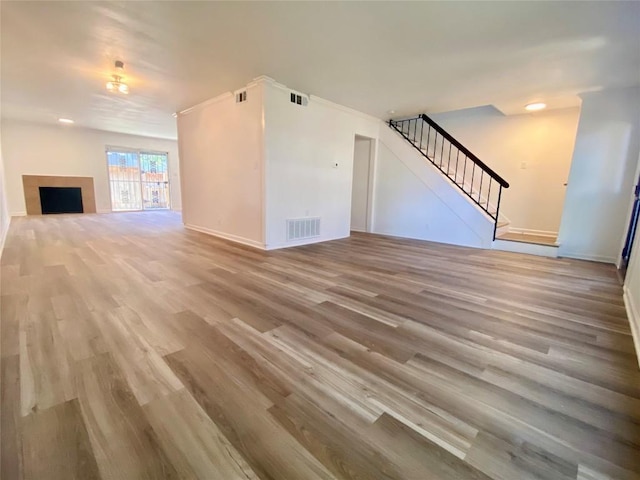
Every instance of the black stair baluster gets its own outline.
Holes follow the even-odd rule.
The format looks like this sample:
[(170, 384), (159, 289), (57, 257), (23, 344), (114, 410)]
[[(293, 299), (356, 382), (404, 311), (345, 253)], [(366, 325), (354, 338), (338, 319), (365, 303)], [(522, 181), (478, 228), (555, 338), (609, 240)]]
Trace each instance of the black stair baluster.
[(465, 191), (466, 193), (465, 186), (465, 182), (467, 166), (467, 156), (465, 153), (465, 158), (463, 172), (462, 187), (464, 192)]
[(474, 163), (472, 163), (472, 174), (470, 190), (470, 194), (473, 195), (474, 181), (475, 174), (475, 170), (476, 164)]
[[(487, 213), (494, 221), (494, 240), (497, 229), (502, 190), (509, 187), (508, 183), (453, 137), (425, 114), (413, 118), (398, 120), (389, 120), (389, 125), (397, 131), (442, 172), (454, 180), (456, 186)], [(494, 180), (499, 186), (495, 215), (491, 211), (491, 194)], [(451, 161), (452, 149), (456, 146), (455, 170), (451, 176)], [(469, 160), (471, 163), (471, 179), (469, 189), (466, 188), (466, 178)], [(461, 181), (458, 177), (460, 162), (460, 152), (464, 155), (463, 171)], [(445, 141), (449, 142), (449, 150), (447, 159), (446, 172), (444, 162), (444, 153)], [(440, 157), (436, 158), (438, 147), (438, 136), (441, 136)], [(486, 202), (482, 200), (482, 190), (488, 188)], [(479, 183), (476, 187), (476, 168), (480, 168)], [(425, 122), (427, 126), (427, 137), (425, 146), (424, 129)], [(484, 185), (484, 174), (488, 176), (488, 186)], [(418, 142), (418, 121), (420, 121), (420, 139)], [(432, 129), (433, 133), (433, 151), (431, 154), (431, 145)], [(413, 121), (413, 133), (411, 131)]]

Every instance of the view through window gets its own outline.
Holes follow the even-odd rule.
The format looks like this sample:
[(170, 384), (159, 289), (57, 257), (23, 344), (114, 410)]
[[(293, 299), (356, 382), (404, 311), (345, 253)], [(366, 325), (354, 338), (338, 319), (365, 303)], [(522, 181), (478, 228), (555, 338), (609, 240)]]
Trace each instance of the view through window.
[(168, 168), (168, 153), (137, 151), (114, 147), (107, 149), (107, 157), (112, 205), (112, 210), (117, 211), (159, 209), (168, 209), (170, 205)]

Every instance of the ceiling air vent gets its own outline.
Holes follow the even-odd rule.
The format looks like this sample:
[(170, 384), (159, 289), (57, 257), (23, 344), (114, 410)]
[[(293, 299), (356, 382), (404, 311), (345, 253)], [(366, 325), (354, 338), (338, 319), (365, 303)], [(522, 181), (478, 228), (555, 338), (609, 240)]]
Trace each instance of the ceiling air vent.
[(307, 106), (308, 100), (305, 96), (291, 92), (290, 97), (290, 101), (295, 104), (303, 106)]
[(238, 92), (237, 92), (235, 97), (236, 99), (236, 103), (241, 103), (246, 101), (247, 99), (247, 91), (245, 90), (244, 91)]
[(297, 240), (318, 237), (320, 234), (320, 217), (310, 217), (312, 218), (287, 219), (287, 241)]

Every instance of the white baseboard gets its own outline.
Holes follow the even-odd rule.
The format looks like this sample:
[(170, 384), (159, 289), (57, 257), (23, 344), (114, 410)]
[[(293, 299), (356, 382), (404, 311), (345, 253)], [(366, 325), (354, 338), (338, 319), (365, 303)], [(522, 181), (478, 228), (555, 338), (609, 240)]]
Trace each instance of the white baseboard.
[(11, 212), (10, 215), (12, 217), (20, 217), (25, 216), (27, 215), (26, 211), (19, 211), (15, 212)]
[(254, 240), (239, 236), (202, 227), (190, 224), (184, 224), (185, 228), (202, 233), (208, 234), (217, 237), (232, 241), (238, 243), (256, 248), (263, 250), (267, 249), (265, 245), (262, 243)]
[(558, 256), (558, 246), (543, 245), (521, 242), (496, 239), (492, 245), (492, 249), (496, 250), (534, 255), (555, 258)]
[(582, 260), (592, 261), (604, 263), (608, 263), (615, 264), (617, 260), (615, 257), (596, 255), (563, 251), (561, 251), (559, 257), (572, 258)]
[(11, 223), (11, 217), (9, 217), (8, 222), (6, 226), (6, 229), (2, 232), (0, 232), (0, 258), (1, 258), (5, 243), (6, 239)]
[(112, 213), (112, 210), (110, 209), (97, 209), (96, 213), (100, 214), (111, 213)]
[(631, 329), (639, 367), (640, 367), (640, 312), (637, 311), (631, 298), (628, 287), (624, 285), (623, 290), (623, 297), (626, 310)]
[(509, 226), (509, 232), (514, 233), (526, 235), (534, 235), (548, 237), (557, 238), (559, 232), (539, 230), (529, 229), (514, 227)]
[(343, 236), (328, 238), (322, 238), (316, 237), (308, 239), (291, 242), (284, 243), (273, 245), (266, 245), (265, 248), (267, 250), (273, 250), (285, 248), (295, 247), (330, 241), (342, 239), (350, 237), (347, 235)]

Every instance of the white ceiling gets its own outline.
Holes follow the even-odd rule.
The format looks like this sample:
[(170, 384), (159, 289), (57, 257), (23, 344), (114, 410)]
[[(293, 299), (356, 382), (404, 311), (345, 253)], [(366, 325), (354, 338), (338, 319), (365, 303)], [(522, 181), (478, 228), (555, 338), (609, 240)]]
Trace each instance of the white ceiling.
[[(54, 123), (58, 117), (70, 117), (79, 125), (100, 129), (169, 138), (177, 136), (173, 113), (220, 94), (240, 87), (259, 75), (267, 75), (295, 89), (337, 102), (382, 118), (421, 111), (438, 112), (491, 104), (506, 113), (523, 113), (523, 104), (537, 100), (546, 101), (552, 108), (576, 104), (578, 92), (640, 84), (640, 2), (299, 2), (53, 2), (1, 2), (1, 96), (2, 117)], [(123, 59), (130, 96), (108, 94), (105, 88), (115, 59)]]

